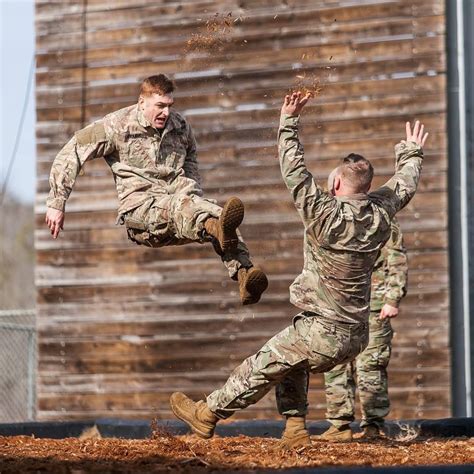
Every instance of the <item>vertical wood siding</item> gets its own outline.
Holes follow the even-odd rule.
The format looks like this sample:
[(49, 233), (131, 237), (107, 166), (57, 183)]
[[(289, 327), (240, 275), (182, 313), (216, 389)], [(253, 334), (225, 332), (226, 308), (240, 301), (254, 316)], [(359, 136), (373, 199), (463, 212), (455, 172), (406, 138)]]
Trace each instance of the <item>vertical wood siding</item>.
[[(393, 146), (403, 135), (405, 120), (422, 119), (431, 133), (419, 193), (400, 217), (410, 258), (409, 292), (395, 325), (394, 349), (389, 371), (393, 418), (450, 416), (450, 368), (448, 295), (445, 25), (443, 0), (386, 1), (304, 0), (197, 0), (173, 1), (132, 0), (36, 1), (37, 61), (37, 227), (36, 231), (39, 350), (38, 417), (45, 420), (102, 417), (169, 418), (168, 398), (170, 393), (180, 389), (198, 398), (218, 387), (237, 363), (260, 347), (270, 336), (290, 323), (297, 310), (289, 304), (288, 287), (302, 267), (302, 225), (280, 177), (276, 153), (276, 133), (281, 99), (299, 74), (315, 74), (323, 80), (323, 92), (305, 110), (302, 133), (308, 167), (323, 182), (339, 158), (354, 151), (373, 159), (379, 185), (393, 173)], [(206, 196), (222, 201), (236, 194), (246, 203), (246, 216), (242, 231), (256, 262), (268, 272), (271, 286), (259, 305), (242, 308), (238, 302), (238, 291), (209, 245), (154, 249), (141, 248), (126, 240), (124, 229), (115, 225), (117, 199), (111, 172), (101, 158), (87, 164), (68, 202), (64, 234), (54, 242), (43, 222), (51, 161), (73, 132), (97, 118), (136, 101), (139, 80), (160, 71), (174, 75), (177, 84), (176, 107), (194, 125), (199, 145), (199, 158)], [(186, 42), (216, 12), (245, 17), (234, 23), (229, 42), (210, 53), (186, 52)], [(312, 376), (310, 394), (310, 419), (325, 417), (321, 375)], [(238, 417), (278, 417), (272, 394)]]

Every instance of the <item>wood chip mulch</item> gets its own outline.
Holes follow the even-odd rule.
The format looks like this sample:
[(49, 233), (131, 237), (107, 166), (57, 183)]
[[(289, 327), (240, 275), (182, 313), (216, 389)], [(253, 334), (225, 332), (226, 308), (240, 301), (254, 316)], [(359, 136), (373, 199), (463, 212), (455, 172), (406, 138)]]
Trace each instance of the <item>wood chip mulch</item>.
[(102, 473), (155, 473), (159, 472), (188, 473), (199, 473), (238, 470), (249, 471), (268, 468), (279, 469), (299, 467), (425, 465), (446, 465), (474, 463), (474, 438), (436, 439), (401, 441), (386, 439), (374, 441), (357, 441), (349, 443), (327, 443), (315, 440), (310, 448), (289, 452), (277, 450), (277, 440), (269, 438), (254, 438), (243, 436), (228, 438), (216, 437), (210, 440), (202, 440), (190, 435), (185, 436), (155, 435), (153, 439), (139, 440), (107, 439), (36, 439), (28, 436), (0, 437), (0, 473), (81, 473), (85, 472)]

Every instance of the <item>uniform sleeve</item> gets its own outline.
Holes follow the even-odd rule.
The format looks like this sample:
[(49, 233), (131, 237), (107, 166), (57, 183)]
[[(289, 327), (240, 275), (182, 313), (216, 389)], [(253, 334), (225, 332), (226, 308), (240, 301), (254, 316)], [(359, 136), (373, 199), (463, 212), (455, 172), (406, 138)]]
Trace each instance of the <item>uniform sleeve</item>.
[(406, 294), (407, 290), (408, 263), (406, 250), (403, 243), (403, 236), (398, 223), (395, 218), (392, 222), (391, 236), (387, 244), (387, 252), (385, 264), (385, 272), (386, 276), (385, 287), (384, 302), (396, 307), (398, 307), (401, 301)]
[(374, 192), (370, 193), (371, 197), (380, 202), (392, 218), (399, 210), (405, 207), (415, 194), (419, 181), (421, 173), (423, 157), (423, 151), (420, 145), (410, 141), (402, 141), (395, 146), (396, 166), (396, 171), (393, 177), (382, 186)]
[(295, 117), (287, 115), (282, 115), (278, 135), (278, 146), (280, 166), (283, 179), (293, 198), (296, 207), (302, 218), (305, 225), (313, 222), (319, 218), (324, 212), (330, 210), (336, 205), (335, 199), (330, 196), (316, 183), (312, 175), (307, 169), (304, 162), (304, 150), (298, 136), (298, 127), (299, 117)]
[(77, 177), (82, 167), (86, 161), (109, 154), (114, 150), (113, 143), (107, 138), (105, 128), (102, 121), (98, 121), (77, 132), (74, 136), (63, 148), (58, 154), (53, 162), (49, 178), (50, 190), (47, 202), (47, 207), (64, 211), (66, 202), (71, 192)]
[(188, 125), (187, 138), (188, 136), (188, 145), (186, 153), (186, 157), (183, 166), (186, 177), (191, 179), (196, 182), (200, 192), (200, 195), (202, 195), (201, 177), (198, 169), (197, 154), (197, 144), (191, 126)]

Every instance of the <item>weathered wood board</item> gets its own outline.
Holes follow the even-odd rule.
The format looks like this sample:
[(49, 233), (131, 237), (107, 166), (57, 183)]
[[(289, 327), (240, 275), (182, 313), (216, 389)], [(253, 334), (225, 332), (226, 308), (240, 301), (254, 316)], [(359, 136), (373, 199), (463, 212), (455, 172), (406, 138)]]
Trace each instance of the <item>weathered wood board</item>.
[[(305, 110), (302, 135), (309, 167), (322, 182), (340, 158), (353, 151), (364, 154), (375, 163), (377, 186), (393, 173), (393, 146), (403, 135), (405, 120), (422, 119), (431, 133), (419, 194), (399, 216), (409, 254), (409, 293), (396, 320), (393, 355), (389, 371), (393, 418), (445, 417), (450, 415), (449, 292), (447, 238), (446, 77), (444, 1), (438, 0), (318, 0), (188, 0), (184, 1), (146, 0), (76, 0), (58, 1), (36, 0), (37, 64), (36, 72), (38, 164), (36, 227), (39, 350), (38, 419), (76, 419), (117, 416), (135, 418), (170, 417), (167, 399), (172, 391), (183, 390), (199, 398), (224, 382), (230, 370), (291, 320), (298, 310), (288, 303), (288, 287), (302, 266), (302, 225), (280, 177), (275, 142), (279, 110), (283, 95), (296, 84), (297, 75), (316, 76), (322, 81), (323, 91)], [(157, 249), (140, 248), (127, 240), (123, 228), (115, 225), (117, 200), (111, 172), (101, 159), (88, 163), (68, 202), (65, 229), (61, 238), (53, 242), (43, 222), (49, 170), (56, 153), (77, 129), (113, 110), (135, 103), (140, 79), (160, 71), (173, 75), (177, 84), (176, 105), (194, 127), (199, 145), (199, 158), (206, 194), (222, 203), (228, 196), (238, 194), (246, 204), (246, 218), (242, 230), (257, 263), (268, 272), (272, 284), (258, 306), (242, 308), (238, 302), (238, 290), (209, 246), (202, 245)], [(186, 41), (203, 31), (206, 19), (231, 12), (234, 21), (221, 46), (210, 50), (190, 51)], [(321, 375), (313, 375), (310, 390), (311, 419), (323, 418), (325, 409)], [(278, 417), (272, 395), (237, 417)]]

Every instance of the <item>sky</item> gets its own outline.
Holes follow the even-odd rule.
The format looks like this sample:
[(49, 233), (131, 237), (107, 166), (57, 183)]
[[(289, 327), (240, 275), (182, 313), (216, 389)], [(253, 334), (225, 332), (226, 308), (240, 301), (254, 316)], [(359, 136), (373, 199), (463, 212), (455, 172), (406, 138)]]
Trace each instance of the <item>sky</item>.
[[(0, 0), (0, 103), (1, 107), (0, 124), (0, 190), (3, 189), (7, 172), (14, 148), (16, 136), (20, 128), (20, 120), (25, 99), (29, 74), (34, 54), (35, 33), (34, 24), (34, 0)], [(34, 202), (35, 192), (36, 160), (35, 137), (35, 106), (34, 79), (28, 99), (24, 123), (21, 132), (19, 144), (6, 190), (20, 200), (26, 203)]]

